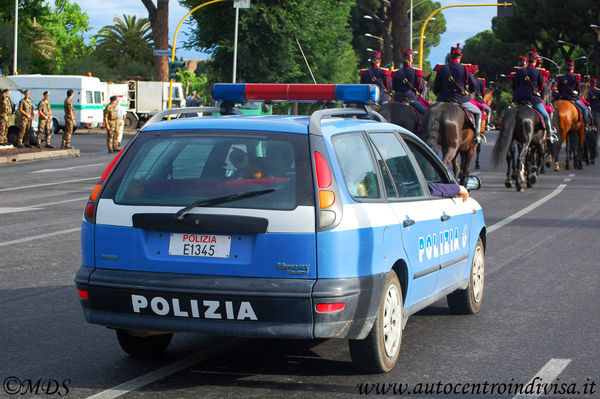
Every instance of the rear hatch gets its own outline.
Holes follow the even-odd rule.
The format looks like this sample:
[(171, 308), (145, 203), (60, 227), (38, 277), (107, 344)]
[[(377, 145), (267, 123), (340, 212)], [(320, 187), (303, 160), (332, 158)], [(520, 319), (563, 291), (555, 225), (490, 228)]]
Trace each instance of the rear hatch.
[(102, 269), (217, 276), (316, 279), (314, 194), (307, 135), (269, 132), (197, 130), (193, 131), (143, 132), (135, 139), (110, 177), (97, 205), (94, 252), (95, 268)]

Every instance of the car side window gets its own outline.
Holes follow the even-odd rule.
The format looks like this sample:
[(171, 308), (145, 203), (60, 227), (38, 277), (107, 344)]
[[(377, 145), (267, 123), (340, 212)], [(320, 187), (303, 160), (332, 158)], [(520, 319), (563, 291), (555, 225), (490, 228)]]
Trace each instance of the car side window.
[(442, 165), (424, 148), (415, 142), (409, 139), (404, 139), (405, 142), (413, 154), (425, 178), (428, 183), (452, 183)]
[(355, 134), (346, 134), (335, 136), (332, 141), (335, 152), (348, 190), (352, 197), (359, 198), (380, 198), (380, 191), (376, 171), (368, 146), (360, 132)]
[(405, 198), (424, 197), (425, 194), (417, 173), (410, 158), (402, 145), (394, 133), (371, 133), (369, 136), (373, 142), (377, 150), (385, 162), (394, 182), (400, 198)]

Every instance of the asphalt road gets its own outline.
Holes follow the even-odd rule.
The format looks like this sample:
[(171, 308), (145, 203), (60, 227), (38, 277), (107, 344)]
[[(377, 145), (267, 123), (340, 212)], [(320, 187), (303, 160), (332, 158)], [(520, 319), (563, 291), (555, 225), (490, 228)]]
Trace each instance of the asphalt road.
[[(394, 390), (407, 389), (402, 398), (514, 398), (514, 384), (526, 384), (538, 376), (543, 384), (553, 382), (549, 394), (529, 396), (545, 398), (600, 398), (600, 366), (600, 305), (598, 268), (600, 229), (600, 165), (574, 171), (546, 172), (535, 187), (520, 194), (504, 187), (504, 170), (493, 170), (488, 159), (495, 135), (482, 148), (482, 169), (477, 172), (484, 186), (472, 195), (482, 204), (488, 228), (484, 304), (479, 314), (472, 316), (452, 316), (442, 300), (410, 318), (405, 329), (399, 363), (392, 372), (382, 375), (361, 375), (352, 368), (346, 341), (232, 340), (193, 334), (176, 334), (166, 354), (158, 360), (134, 360), (121, 351), (113, 331), (85, 323), (72, 279), (81, 262), (79, 230), (84, 202), (113, 154), (106, 153), (105, 136), (76, 134), (72, 141), (82, 152), (81, 157), (0, 166), (0, 379), (4, 384), (0, 397), (10, 397), (6, 389), (16, 386), (12, 377), (53, 388), (58, 383), (57, 393), (76, 398), (105, 397), (229, 398), (289, 398), (385, 396), (394, 396)], [(26, 390), (24, 397), (48, 396), (38, 389), (38, 395)], [(470, 384), (479, 384), (481, 394), (471, 394), (476, 388)], [(368, 396), (363, 390), (374, 389)]]

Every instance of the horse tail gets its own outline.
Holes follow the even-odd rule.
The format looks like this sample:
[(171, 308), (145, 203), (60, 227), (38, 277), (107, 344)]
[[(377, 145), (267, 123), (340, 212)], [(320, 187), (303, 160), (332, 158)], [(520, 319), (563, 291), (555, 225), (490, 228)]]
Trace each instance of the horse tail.
[(492, 159), (493, 165), (497, 168), (505, 159), (511, 143), (516, 123), (517, 107), (515, 107), (507, 110), (504, 114), (498, 138), (492, 151)]
[(435, 149), (435, 146), (440, 142), (439, 138), (440, 124), (441, 110), (440, 106), (431, 106), (425, 114), (424, 118), (423, 127), (420, 137), (430, 148)]
[(589, 152), (590, 159), (595, 159), (597, 156), (597, 145), (598, 137), (597, 132), (588, 132), (585, 136), (585, 141), (584, 148), (586, 148)]

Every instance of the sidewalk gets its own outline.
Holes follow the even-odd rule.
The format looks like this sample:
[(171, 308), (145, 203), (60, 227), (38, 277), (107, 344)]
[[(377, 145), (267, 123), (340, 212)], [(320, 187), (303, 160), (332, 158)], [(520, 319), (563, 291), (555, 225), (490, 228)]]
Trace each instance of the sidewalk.
[(0, 147), (0, 165), (10, 163), (15, 163), (25, 161), (29, 161), (62, 157), (76, 157), (80, 156), (80, 150), (75, 148), (71, 149), (58, 149), (38, 148), (35, 147), (31, 148), (6, 148)]

